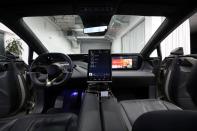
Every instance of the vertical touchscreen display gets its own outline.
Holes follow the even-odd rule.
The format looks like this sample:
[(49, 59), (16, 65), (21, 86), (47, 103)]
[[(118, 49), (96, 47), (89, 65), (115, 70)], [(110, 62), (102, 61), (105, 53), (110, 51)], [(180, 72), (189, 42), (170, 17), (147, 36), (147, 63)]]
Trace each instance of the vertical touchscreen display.
[(89, 82), (93, 81), (97, 82), (98, 80), (98, 82), (111, 81), (112, 68), (111, 59), (111, 55), (110, 50), (89, 50), (89, 55), (88, 72), (88, 80)]

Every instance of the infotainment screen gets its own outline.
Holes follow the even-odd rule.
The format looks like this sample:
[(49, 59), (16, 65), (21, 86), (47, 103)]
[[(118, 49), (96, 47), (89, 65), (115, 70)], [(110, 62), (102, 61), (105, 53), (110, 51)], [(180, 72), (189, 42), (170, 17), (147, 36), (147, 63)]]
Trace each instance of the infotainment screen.
[(111, 54), (110, 50), (89, 50), (89, 55), (88, 72), (88, 82), (110, 82), (111, 80), (112, 71), (111, 58)]
[(137, 56), (127, 55), (114, 55), (116, 56), (112, 56), (112, 69), (124, 69), (122, 70), (127, 69), (136, 69), (138, 64), (138, 62), (137, 64), (138, 60)]

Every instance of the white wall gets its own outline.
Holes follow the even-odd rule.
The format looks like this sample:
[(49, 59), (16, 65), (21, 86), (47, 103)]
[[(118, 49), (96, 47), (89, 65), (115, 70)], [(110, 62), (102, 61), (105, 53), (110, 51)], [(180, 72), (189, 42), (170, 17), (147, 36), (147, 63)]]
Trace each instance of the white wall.
[(93, 39), (91, 40), (86, 40), (80, 41), (81, 47), (81, 53), (83, 53), (87, 54), (88, 52), (88, 50), (93, 49), (111, 49), (111, 45), (110, 41), (104, 40), (99, 40)]
[(166, 17), (145, 17), (145, 43), (147, 43), (152, 36), (159, 27), (165, 18)]
[[(133, 16), (132, 18), (131, 16), (130, 24), (125, 28), (121, 30), (119, 34), (117, 34), (116, 38), (113, 40), (112, 45), (112, 52), (115, 53), (124, 53), (121, 51), (121, 47), (122, 43), (121, 38), (124, 38), (124, 44), (126, 42), (128, 42), (129, 43), (125, 45), (128, 46), (123, 48), (125, 49), (124, 51), (131, 53), (139, 53), (141, 49), (142, 49), (152, 36), (161, 24), (165, 18), (163, 17), (139, 17)], [(182, 24), (161, 43), (161, 49), (163, 57), (165, 57), (169, 55), (172, 50), (178, 47), (183, 47), (184, 49), (185, 54), (190, 54), (190, 29), (189, 22), (188, 20)], [(138, 25), (144, 20), (145, 22), (145, 37), (142, 35), (138, 35), (142, 33), (143, 32), (139, 33), (141, 31), (140, 30), (136, 32), (135, 27), (136, 29), (136, 25)], [(139, 37), (144, 37), (144, 43), (139, 42)], [(157, 56), (157, 53), (155, 52), (150, 56), (154, 57)], [(125, 39), (125, 34), (127, 34), (127, 36)], [(127, 49), (127, 48), (131, 48), (132, 49)]]
[(145, 18), (141, 16), (131, 16), (131, 18), (129, 24), (129, 25), (124, 28), (119, 32), (117, 33), (115, 38), (112, 42), (111, 52), (114, 53), (119, 53), (123, 52), (121, 50), (121, 40), (122, 36), (126, 33), (131, 29), (137, 25), (135, 24), (137, 24), (143, 20)]
[(163, 58), (170, 55), (170, 52), (174, 49), (178, 47), (183, 47), (184, 51), (184, 54), (190, 54), (191, 50), (190, 49), (190, 29), (189, 20), (187, 20), (182, 24), (169, 35), (161, 44), (161, 49)]
[(139, 53), (144, 46), (145, 44), (145, 22), (144, 20), (140, 22), (139, 23), (139, 24), (133, 28), (128, 32), (126, 34), (122, 36), (122, 53)]
[(27, 17), (29, 18), (24, 18), (24, 20), (27, 24), (41, 41), (47, 49), (51, 52), (59, 52), (69, 54), (77, 53), (80, 50), (72, 50), (71, 43), (64, 35), (62, 30), (54, 23), (49, 19), (46, 17)]

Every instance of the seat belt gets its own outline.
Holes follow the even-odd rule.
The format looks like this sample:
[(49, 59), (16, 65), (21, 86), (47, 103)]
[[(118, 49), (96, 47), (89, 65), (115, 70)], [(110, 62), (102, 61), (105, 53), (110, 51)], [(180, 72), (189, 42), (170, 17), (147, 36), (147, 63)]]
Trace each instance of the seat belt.
[(178, 74), (179, 64), (179, 55), (175, 55), (174, 60), (172, 62), (170, 75), (168, 79), (165, 80), (169, 81), (168, 83), (170, 84), (166, 85), (165, 86), (165, 93), (168, 99), (169, 100), (174, 103), (174, 98), (173, 100), (174, 94), (175, 89), (177, 82), (176, 84), (176, 80), (178, 77), (176, 76), (178, 76), (177, 72)]
[(19, 104), (18, 108), (14, 113), (18, 112), (23, 106), (25, 102), (26, 96), (26, 92), (24, 83), (25, 81), (23, 77), (23, 73), (22, 75), (21, 72), (19, 72), (16, 66), (16, 64), (14, 60), (11, 60), (11, 62), (13, 69), (18, 81), (20, 89), (19, 90), (20, 94), (21, 92), (21, 97), (20, 106)]
[(164, 76), (168, 73), (166, 72), (169, 67), (169, 66), (172, 62), (169, 63), (169, 59), (165, 58), (167, 59), (164, 59), (164, 61), (162, 61), (160, 69), (158, 75), (158, 77), (157, 82), (158, 80), (157, 84), (158, 82), (158, 87), (159, 87), (157, 91), (157, 98), (162, 99), (166, 98), (165, 97), (165, 87), (166, 83), (165, 80), (166, 82), (166, 77)]

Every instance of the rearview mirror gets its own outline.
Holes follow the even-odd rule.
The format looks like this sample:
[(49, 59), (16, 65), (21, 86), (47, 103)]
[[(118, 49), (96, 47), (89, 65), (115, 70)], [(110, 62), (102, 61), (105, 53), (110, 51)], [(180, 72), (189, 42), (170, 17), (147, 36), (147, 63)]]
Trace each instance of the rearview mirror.
[(104, 32), (107, 30), (107, 26), (98, 26), (100, 27), (96, 27), (84, 28), (84, 33), (87, 34), (95, 33)]

